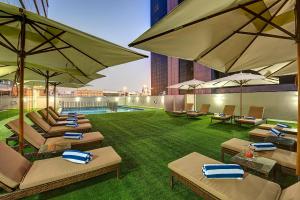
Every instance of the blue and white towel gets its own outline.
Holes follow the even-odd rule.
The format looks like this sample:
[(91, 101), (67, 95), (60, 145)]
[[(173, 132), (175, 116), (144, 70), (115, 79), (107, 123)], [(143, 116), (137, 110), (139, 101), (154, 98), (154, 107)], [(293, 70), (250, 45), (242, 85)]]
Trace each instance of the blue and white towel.
[(72, 139), (81, 140), (83, 137), (83, 133), (75, 132), (65, 132), (63, 137), (66, 139)]
[(73, 122), (69, 121), (66, 125), (68, 127), (78, 127), (79, 126), (77, 122), (71, 121)]
[(220, 118), (221, 117), (225, 117), (225, 114), (223, 113), (219, 113)]
[(78, 121), (78, 118), (76, 117), (69, 117), (65, 120), (68, 121)]
[(204, 164), (202, 168), (203, 175), (207, 177), (207, 178), (216, 179), (242, 179), (244, 175), (244, 171), (241, 167), (240, 165), (234, 164)]
[(280, 131), (276, 129), (272, 128), (271, 130), (270, 128), (270, 133), (274, 135), (275, 136), (279, 137), (284, 135), (285, 134)]
[(79, 164), (85, 164), (89, 163), (92, 159), (93, 155), (89, 152), (84, 152), (77, 150), (67, 150), (63, 152), (62, 157), (64, 159), (71, 162)]
[(70, 112), (69, 111), (68, 116), (72, 117), (77, 116), (77, 113), (75, 112)]
[(256, 151), (272, 151), (277, 149), (275, 145), (272, 143), (254, 143), (250, 144), (250, 146), (255, 148), (253, 149)]
[(282, 128), (289, 128), (289, 125), (285, 124), (279, 123), (275, 126)]
[(256, 118), (252, 116), (245, 116), (244, 118), (246, 119), (255, 120)]

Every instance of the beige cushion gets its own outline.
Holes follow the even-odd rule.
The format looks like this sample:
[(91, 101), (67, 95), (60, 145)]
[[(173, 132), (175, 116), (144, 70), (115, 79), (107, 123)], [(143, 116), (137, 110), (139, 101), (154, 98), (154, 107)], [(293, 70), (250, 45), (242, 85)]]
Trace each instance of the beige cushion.
[(45, 121), (36, 113), (35, 112), (31, 112), (27, 114), (27, 116), (31, 121), (37, 125), (46, 132), (48, 132), (50, 130), (51, 126)]
[[(33, 146), (38, 149), (39, 149), (41, 145), (45, 143), (46, 139), (39, 133), (33, 128), (25, 122), (24, 123), (24, 139), (28, 142)], [(19, 134), (19, 119), (17, 119), (12, 121), (7, 124), (15, 133)]]
[[(275, 135), (271, 134), (269, 130), (262, 129), (258, 129), (256, 128), (249, 132), (250, 135), (254, 135), (255, 136), (264, 138), (269, 136), (273, 136)], [(296, 135), (286, 134), (283, 136), (281, 137), (285, 138), (290, 139), (297, 141), (297, 139)]]
[(257, 127), (259, 128), (269, 130), (269, 129), (274, 128), (286, 133), (293, 134), (297, 135), (295, 134), (297, 134), (297, 129), (295, 128), (281, 128), (276, 126), (278, 125), (270, 124), (262, 124)]
[(297, 182), (297, 183), (283, 190), (281, 196), (280, 195), (280, 200), (298, 200), (300, 197), (300, 182)]
[(82, 124), (78, 124), (78, 127), (74, 127), (60, 126), (55, 126), (51, 127), (49, 131), (47, 132), (50, 134), (58, 133), (62, 133), (70, 131), (77, 131), (88, 130), (92, 128), (91, 124), (89, 123), (86, 123)]
[(249, 124), (258, 125), (264, 122), (264, 120), (262, 119), (257, 119), (259, 118), (254, 119), (250, 119), (240, 118), (241, 119), (237, 119), (234, 121), (245, 124)]
[[(260, 156), (274, 160), (280, 165), (286, 167), (293, 169), (296, 169), (296, 152), (293, 152), (281, 149), (277, 149), (274, 151), (268, 151), (256, 152), (258, 156)], [(252, 143), (251, 142), (235, 138), (233, 138), (221, 144), (222, 147), (233, 150), (237, 152), (240, 152), (247, 148), (248, 145)]]
[(93, 142), (101, 141), (105, 138), (104, 137), (100, 132), (89, 132), (91, 133), (86, 133), (83, 135), (83, 139), (79, 140), (69, 139), (64, 139), (62, 135), (62, 137), (58, 137), (48, 138), (45, 143), (45, 144), (49, 145), (54, 144), (67, 143), (71, 143), (71, 145), (81, 144)]
[(221, 163), (217, 161), (202, 155), (198, 153), (194, 152), (184, 157), (170, 163), (169, 163), (168, 167), (173, 171), (189, 180), (201, 188), (212, 194), (216, 197), (223, 200), (276, 200), (279, 198), (281, 191), (280, 186), (277, 184), (258, 177), (253, 175), (249, 174), (242, 180), (224, 180), (208, 179), (202, 175), (201, 167), (205, 164), (210, 164)]
[(28, 188), (59, 180), (81, 174), (100, 169), (106, 167), (121, 163), (121, 158), (115, 151), (112, 147), (105, 147), (89, 151), (94, 154), (93, 160), (86, 164), (76, 164), (65, 160), (60, 157), (58, 157), (42, 160), (35, 161), (20, 185), (20, 189)]
[(264, 111), (264, 107), (250, 106), (248, 114), (248, 116), (254, 117), (258, 119), (263, 119)]
[[(65, 120), (69, 117), (66, 115), (60, 115), (57, 111), (56, 112), (52, 106), (49, 106), (49, 113), (55, 118), (53, 119), (60, 120)], [(85, 116), (84, 114), (78, 114), (77, 117), (78, 119), (82, 119), (86, 117)]]
[(214, 115), (210, 118), (218, 120), (229, 120), (232, 116), (232, 115), (218, 116), (220, 115)]
[[(56, 121), (49, 112), (48, 118), (49, 122), (49, 124), (53, 126), (58, 125), (65, 125), (69, 122), (67, 121)], [(39, 110), (39, 112), (43, 118), (47, 121), (47, 114), (46, 109), (41, 109), (43, 110)], [(81, 124), (82, 123), (87, 123), (91, 122), (87, 119), (78, 119), (77, 123)]]
[(11, 188), (15, 188), (19, 185), (26, 173), (29, 169), (31, 167), (31, 163), (23, 157), (17, 152), (5, 144), (1, 142), (0, 143), (0, 182)]
[(51, 116), (50, 112), (47, 117), (47, 114), (46, 109), (43, 109), (38, 111), (39, 113), (43, 118), (43, 119), (51, 125), (54, 125), (58, 122)]
[(225, 105), (223, 112), (225, 115), (234, 115), (235, 105)]

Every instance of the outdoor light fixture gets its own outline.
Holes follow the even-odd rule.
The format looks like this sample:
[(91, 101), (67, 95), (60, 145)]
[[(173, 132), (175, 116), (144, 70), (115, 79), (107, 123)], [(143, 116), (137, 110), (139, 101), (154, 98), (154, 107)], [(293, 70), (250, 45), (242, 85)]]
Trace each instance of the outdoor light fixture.
[(224, 96), (221, 94), (217, 94), (215, 98), (214, 99), (216, 104), (218, 105), (222, 105), (224, 101)]
[(139, 100), (139, 97), (136, 97), (136, 102), (140, 101)]
[(119, 97), (116, 97), (115, 100), (116, 101), (118, 102), (119, 101)]
[(96, 100), (98, 102), (102, 101), (101, 100), (101, 97), (97, 97)]
[(164, 96), (162, 96), (161, 99), (161, 103), (164, 104)]
[(146, 98), (146, 102), (149, 103), (150, 101), (150, 96), (147, 96)]
[(77, 102), (81, 101), (80, 100), (80, 97), (76, 97), (75, 100)]

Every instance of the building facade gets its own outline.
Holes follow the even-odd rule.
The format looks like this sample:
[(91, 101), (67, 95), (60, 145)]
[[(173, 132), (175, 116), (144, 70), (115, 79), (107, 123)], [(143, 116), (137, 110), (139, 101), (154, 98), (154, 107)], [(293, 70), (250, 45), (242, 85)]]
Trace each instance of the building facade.
[[(214, 70), (208, 68), (200, 64), (191, 61), (174, 58), (161, 55), (155, 53), (151, 53), (151, 86), (152, 90), (151, 93), (153, 96), (165, 94), (174, 95), (180, 94), (184, 94), (191, 91), (187, 91), (175, 89), (167, 89), (168, 86), (189, 80), (196, 79), (204, 81), (208, 81), (219, 78), (224, 76), (224, 74)], [(151, 26), (152, 26), (165, 16), (168, 13), (173, 10), (176, 6), (185, 0), (151, 0)], [(296, 77), (292, 76), (280, 78), (280, 85), (268, 85), (245, 87), (244, 92), (272, 91), (292, 91), (297, 89), (294, 83), (295, 78)], [(224, 93), (239, 92), (241, 88), (237, 87), (230, 88), (210, 89), (197, 90), (196, 93)]]
[(42, 16), (48, 17), (48, 6), (49, 8), (48, 0), (0, 0), (0, 2), (1, 2), (17, 6), (18, 7), (25, 9), (29, 11), (34, 12)]

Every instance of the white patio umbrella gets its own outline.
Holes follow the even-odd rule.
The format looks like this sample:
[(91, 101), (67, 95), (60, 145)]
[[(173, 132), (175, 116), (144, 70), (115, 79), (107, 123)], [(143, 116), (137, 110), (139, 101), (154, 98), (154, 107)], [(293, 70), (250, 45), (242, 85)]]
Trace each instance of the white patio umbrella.
[(297, 64), (296, 60), (292, 60), (290, 61), (267, 66), (254, 69), (253, 70), (267, 77), (275, 77), (291, 75), (297, 74)]
[[(129, 45), (138, 48), (169, 56), (192, 60), (222, 72), (232, 72), (263, 67), (285, 62), (293, 60), (297, 60), (297, 71), (300, 72), (300, 0), (226, 0), (222, 1), (218, 0), (185, 0), (170, 13)], [(297, 175), (300, 175), (300, 144), (297, 147)], [(300, 99), (298, 99), (298, 126), (300, 123)], [(300, 140), (300, 128), (296, 139)], [(297, 76), (298, 83), (300, 83), (300, 75)], [(298, 96), (300, 96), (300, 92), (298, 88)]]
[(19, 141), (19, 150), (22, 154), (24, 141), (23, 135), (24, 131), (23, 89), (24, 85), (24, 67), (46, 70), (52, 72), (56, 71), (61, 72), (68, 72), (70, 69), (79, 73), (84, 76), (88, 76), (108, 67), (144, 58), (145, 56), (102, 39), (93, 36), (57, 22), (38, 15), (34, 13), (6, 4), (0, 2), (0, 63), (4, 65), (11, 65), (19, 67), (19, 80), (20, 84), (19, 101), (20, 134)]
[(244, 115), (243, 114), (242, 107), (243, 103), (243, 86), (256, 85), (262, 85), (279, 84), (279, 80), (275, 78), (267, 78), (261, 75), (259, 75), (251, 73), (247, 73), (239, 72), (241, 73), (237, 73), (221, 78), (210, 81), (203, 85), (204, 88), (213, 88), (230, 87), (234, 87), (239, 86), (240, 88), (240, 116)]
[(206, 82), (199, 80), (193, 79), (188, 81), (183, 82), (173, 85), (169, 86), (168, 88), (176, 89), (189, 90), (193, 90), (194, 96), (194, 111), (196, 111), (196, 89), (198, 89), (202, 88), (201, 86)]

